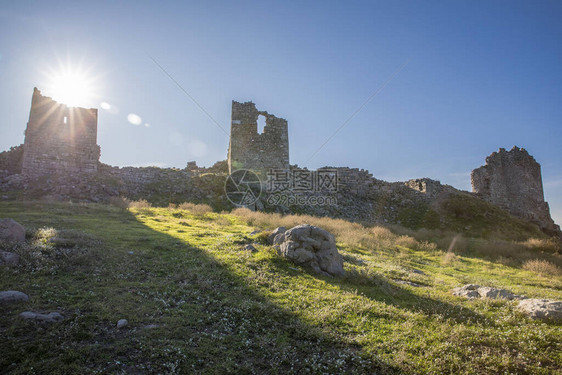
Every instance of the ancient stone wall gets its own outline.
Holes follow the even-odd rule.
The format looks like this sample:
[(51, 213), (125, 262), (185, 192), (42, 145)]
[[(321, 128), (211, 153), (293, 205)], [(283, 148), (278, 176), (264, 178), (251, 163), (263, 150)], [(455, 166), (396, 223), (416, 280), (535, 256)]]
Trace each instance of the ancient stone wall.
[(100, 163), (97, 176), (105, 181), (105, 190), (112, 196), (119, 195), (133, 200), (146, 199), (156, 204), (181, 203), (186, 201), (199, 202), (212, 202), (225, 209), (226, 196), (224, 194), (225, 173), (216, 174), (212, 173), (201, 174), (191, 172), (186, 169), (149, 167), (114, 167)]
[(544, 197), (540, 164), (524, 149), (514, 146), (509, 152), (502, 148), (487, 157), (485, 165), (472, 171), (471, 178), (472, 190), (486, 200), (509, 211), (513, 215), (538, 224), (544, 231), (550, 234), (559, 234), (560, 228), (553, 221), (550, 215), (548, 203), (544, 201)]
[(34, 88), (29, 120), (25, 134), (24, 150), (22, 168), (22, 174), (30, 176), (37, 176), (54, 173), (96, 173), (100, 152), (100, 148), (97, 144), (97, 109), (90, 109), (75, 107), (68, 107), (42, 95), (38, 89)]
[(443, 185), (438, 181), (427, 178), (422, 178), (420, 179), (411, 179), (405, 182), (405, 185), (410, 188), (425, 194), (430, 197), (434, 197), (438, 195), (443, 189)]
[[(363, 196), (367, 194), (372, 188), (375, 182), (372, 174), (367, 170), (355, 168), (339, 167), (335, 169), (337, 174), (338, 184), (338, 190), (349, 191), (349, 192)], [(326, 170), (331, 168), (325, 167)]]
[(103, 165), (103, 170), (104, 174), (122, 179), (124, 182), (136, 185), (143, 185), (157, 182), (163, 179), (177, 179), (180, 181), (189, 178), (190, 175), (188, 171), (172, 168), (146, 167), (112, 167)]
[[(250, 102), (240, 103), (233, 100), (232, 107), (231, 134), (228, 155), (228, 162), (229, 172), (239, 169), (249, 169), (263, 175), (270, 169), (289, 169), (289, 161), (288, 126), (285, 119), (279, 118), (264, 111), (258, 111), (254, 103)], [(262, 114), (266, 120), (266, 124), (262, 133), (258, 134), (258, 118)]]
[(23, 156), (23, 145), (11, 147), (9, 151), (0, 152), (0, 176), (6, 176), (21, 173), (22, 162)]

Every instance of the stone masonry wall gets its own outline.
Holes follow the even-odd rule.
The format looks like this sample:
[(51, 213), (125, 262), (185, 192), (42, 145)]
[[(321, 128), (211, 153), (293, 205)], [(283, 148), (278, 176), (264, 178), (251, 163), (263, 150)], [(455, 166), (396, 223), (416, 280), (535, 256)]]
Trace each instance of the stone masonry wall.
[(172, 168), (146, 167), (115, 167), (102, 164), (100, 166), (100, 171), (105, 175), (120, 179), (127, 185), (140, 187), (144, 185), (157, 183), (161, 181), (175, 181), (179, 185), (185, 184), (189, 179), (190, 175), (189, 171)]
[[(372, 188), (375, 182), (373, 175), (367, 170), (355, 168), (339, 167), (335, 169), (337, 174), (338, 184), (338, 189), (342, 189), (345, 191), (349, 191), (355, 194), (362, 196), (366, 195)], [(330, 169), (329, 167), (325, 167), (325, 169)]]
[(9, 151), (0, 152), (0, 176), (6, 176), (21, 173), (22, 162), (23, 156), (23, 145), (11, 147)]
[(509, 152), (502, 148), (487, 157), (485, 165), (472, 171), (471, 180), (473, 191), (489, 202), (506, 209), (513, 215), (538, 224), (544, 231), (550, 234), (558, 234), (560, 229), (553, 221), (550, 215), (548, 203), (544, 201), (544, 197), (540, 164), (524, 149), (514, 146)]
[[(240, 103), (233, 100), (232, 108), (231, 134), (228, 155), (228, 162), (229, 172), (239, 169), (249, 169), (264, 175), (270, 169), (289, 169), (289, 161), (288, 126), (285, 119), (279, 118), (264, 111), (258, 111), (254, 103), (250, 102)], [(266, 124), (262, 133), (258, 134), (257, 123), (259, 114), (265, 116)]]
[(25, 134), (24, 150), (22, 168), (22, 174), (30, 176), (37, 176), (55, 173), (96, 173), (100, 152), (100, 148), (97, 144), (97, 109), (90, 109), (75, 107), (68, 107), (42, 95), (38, 89), (34, 88), (29, 120)]
[(426, 194), (431, 197), (436, 197), (443, 189), (443, 185), (441, 185), (440, 181), (433, 180), (428, 178), (422, 178), (418, 179), (411, 179), (405, 182), (405, 185), (410, 188), (418, 191), (422, 193)]

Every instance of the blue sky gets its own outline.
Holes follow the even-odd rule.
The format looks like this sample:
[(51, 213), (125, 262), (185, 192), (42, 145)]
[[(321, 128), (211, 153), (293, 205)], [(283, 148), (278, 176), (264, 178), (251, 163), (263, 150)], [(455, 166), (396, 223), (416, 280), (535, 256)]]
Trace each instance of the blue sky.
[[(289, 120), (291, 163), (314, 168), (324, 165), (366, 168), (377, 178), (394, 181), (427, 176), (469, 191), (470, 185), (469, 171), (483, 164), (486, 156), (499, 148), (524, 147), (541, 163), (546, 196), (556, 222), (562, 223), (562, 3), (558, 1), (384, 1), (185, 2), (127, 1), (95, 2), (19, 1), (0, 4), (0, 151), (22, 142), (34, 85), (48, 95), (50, 78), (62, 66), (80, 67), (87, 72), (94, 86), (87, 105), (99, 108), (98, 141), (103, 162), (114, 165), (151, 165), (183, 167), (192, 159), (205, 166), (226, 158), (228, 138), (220, 127), (229, 132), (231, 100), (255, 102), (259, 108)], [(408, 64), (321, 149), (321, 145), (403, 65)], [(209, 118), (152, 60), (156, 60), (213, 118)], [(126, 118), (136, 113), (143, 121), (133, 126)], [(100, 108), (102, 102), (111, 104), (111, 111)]]

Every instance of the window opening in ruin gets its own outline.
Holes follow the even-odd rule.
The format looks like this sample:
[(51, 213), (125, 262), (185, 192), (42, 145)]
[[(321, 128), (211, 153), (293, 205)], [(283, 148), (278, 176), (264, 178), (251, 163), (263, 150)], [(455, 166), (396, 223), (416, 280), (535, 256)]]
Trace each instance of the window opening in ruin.
[(259, 115), (257, 121), (257, 128), (258, 134), (262, 134), (264, 130), (264, 128), (266, 124), (266, 117), (262, 115)]
[(67, 124), (67, 116), (64, 116), (63, 123), (66, 124)]

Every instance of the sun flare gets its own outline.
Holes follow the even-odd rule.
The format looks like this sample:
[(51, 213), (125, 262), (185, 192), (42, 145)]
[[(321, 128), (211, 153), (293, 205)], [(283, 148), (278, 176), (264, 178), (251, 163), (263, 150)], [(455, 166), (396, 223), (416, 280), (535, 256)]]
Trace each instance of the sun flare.
[(47, 74), (49, 80), (46, 92), (56, 101), (71, 107), (90, 107), (95, 104), (95, 84), (96, 78), (92, 76), (89, 71), (79, 68), (75, 68), (68, 66), (60, 66), (57, 71), (52, 71)]

